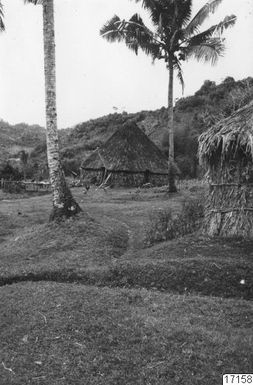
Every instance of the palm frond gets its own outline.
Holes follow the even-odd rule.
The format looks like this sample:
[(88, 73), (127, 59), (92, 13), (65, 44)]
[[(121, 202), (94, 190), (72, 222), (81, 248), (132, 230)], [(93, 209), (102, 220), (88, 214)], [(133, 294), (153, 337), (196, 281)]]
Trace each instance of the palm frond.
[(216, 33), (220, 35), (223, 34), (224, 30), (235, 25), (237, 18), (235, 15), (229, 15), (231, 16), (226, 16), (223, 21), (222, 21), (218, 24), (215, 26), (215, 30), (214, 33)]
[(185, 29), (185, 35), (186, 37), (191, 36), (194, 32), (198, 32), (199, 28), (206, 19), (212, 12), (213, 14), (219, 5), (220, 5), (223, 0), (209, 0), (199, 11), (191, 21)]
[(216, 38), (211, 38), (205, 42), (201, 43), (197, 45), (193, 44), (189, 44), (184, 51), (185, 54), (187, 59), (193, 57), (199, 61), (209, 62), (213, 65), (215, 65), (217, 61), (220, 56), (223, 56), (225, 50), (224, 39), (219, 38), (215, 37)]
[(171, 30), (175, 31), (175, 28), (179, 29), (186, 25), (190, 20), (192, 4), (192, 0), (135, 0), (136, 3), (142, 3), (142, 7), (148, 12), (151, 20), (158, 33), (161, 34), (163, 30)]
[(121, 20), (117, 15), (115, 15), (109, 20), (108, 20), (100, 30), (100, 35), (107, 40), (107, 41), (112, 42), (118, 41), (119, 42), (124, 40), (124, 34), (125, 20)]
[(145, 25), (142, 19), (138, 14), (134, 14), (128, 21), (122, 20), (116, 15), (103, 26), (100, 31), (101, 36), (110, 42), (120, 42), (124, 41), (127, 47), (132, 50), (137, 54), (139, 49), (142, 49), (146, 54), (151, 56), (153, 60), (159, 58), (161, 49), (161, 42), (157, 41), (154, 33), (149, 29)]
[(191, 18), (192, 10), (192, 0), (177, 0), (174, 2), (175, 16), (175, 22), (177, 26), (178, 29), (180, 29), (186, 26), (189, 22)]
[(185, 27), (190, 20), (192, 12), (192, 0), (187, 0), (185, 1), (184, 2), (184, 6), (182, 7), (180, 7), (181, 17), (182, 22), (181, 25), (183, 27)]
[(182, 42), (182, 46), (183, 45), (186, 43), (192, 45), (198, 45), (202, 43), (207, 41), (213, 35), (216, 28), (216, 25), (215, 25), (202, 32), (195, 35), (189, 38)]
[(24, 0), (25, 3), (30, 3), (35, 5), (39, 4), (43, 4), (44, 0)]
[(131, 17), (127, 23), (127, 28), (128, 32), (132, 31), (138, 33), (138, 31), (140, 31), (144, 33), (148, 36), (149, 36), (153, 39), (154, 38), (154, 34), (144, 23), (142, 19), (139, 14), (136, 13)]
[(183, 46), (187, 41), (187, 44), (192, 45), (190, 46), (198, 45), (205, 42), (211, 38), (212, 37), (220, 37), (224, 31), (226, 29), (233, 26), (234, 25), (236, 21), (236, 16), (234, 15), (230, 15), (232, 16), (226, 16), (223, 21), (198, 34), (193, 36), (190, 38), (186, 40), (181, 43)]
[(4, 20), (3, 22), (4, 16), (2, 3), (0, 1), (0, 32), (4, 31), (5, 29)]
[(133, 38), (131, 39), (126, 39), (125, 42), (126, 46), (131, 50), (135, 52), (136, 56), (137, 55), (140, 47), (137, 40)]
[(152, 22), (158, 31), (159, 26), (159, 24), (161, 28), (161, 19), (162, 21), (162, 25), (165, 26), (166, 25), (170, 27), (175, 13), (175, 2), (179, 0), (168, 0), (170, 1), (164, 0), (135, 0), (136, 3), (142, 3), (142, 6), (148, 13)]
[(174, 56), (174, 61), (173, 66), (174, 70), (178, 71), (177, 72), (177, 76), (179, 80), (182, 87), (182, 93), (184, 93), (185, 84), (184, 81), (182, 67), (180, 61), (175, 57)]
[(142, 7), (145, 9), (149, 9), (147, 10), (155, 8), (157, 1), (153, 0), (135, 0), (136, 3), (140, 3), (140, 2), (142, 3)]
[(129, 20), (126, 24), (125, 29), (125, 33), (124, 37), (127, 47), (132, 50), (137, 54), (139, 48), (143, 50), (145, 54), (150, 55), (154, 60), (158, 58), (160, 53), (161, 45), (162, 43), (156, 40), (156, 35), (149, 29), (148, 29), (139, 15), (135, 13)]

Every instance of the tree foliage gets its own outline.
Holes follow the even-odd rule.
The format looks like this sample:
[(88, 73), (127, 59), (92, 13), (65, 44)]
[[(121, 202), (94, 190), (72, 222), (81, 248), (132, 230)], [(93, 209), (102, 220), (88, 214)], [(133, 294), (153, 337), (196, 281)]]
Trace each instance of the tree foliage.
[(193, 58), (199, 61), (210, 62), (214, 65), (219, 57), (223, 54), (225, 49), (224, 40), (221, 36), (225, 29), (235, 24), (236, 19), (235, 15), (226, 16), (223, 20), (204, 31), (200, 32), (200, 28), (209, 15), (214, 12), (223, 0), (209, 0), (192, 19), (192, 0), (135, 0), (136, 4), (140, 2), (149, 15), (154, 28), (149, 29), (139, 14), (135, 14), (128, 20), (122, 20), (116, 15), (106, 22), (100, 31), (101, 36), (110, 42), (124, 42), (128, 48), (132, 50), (137, 54), (140, 49), (154, 60), (163, 59), (168, 66), (171, 59), (175, 70), (183, 87), (182, 61)]

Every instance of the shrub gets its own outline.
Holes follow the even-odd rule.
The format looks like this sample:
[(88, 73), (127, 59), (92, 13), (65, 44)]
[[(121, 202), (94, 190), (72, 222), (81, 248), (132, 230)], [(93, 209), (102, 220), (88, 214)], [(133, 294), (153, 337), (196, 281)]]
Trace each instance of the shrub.
[(18, 169), (14, 167), (9, 163), (7, 162), (6, 164), (2, 164), (0, 167), (0, 179), (13, 180), (18, 180), (22, 179), (22, 175)]
[(126, 250), (128, 245), (129, 240), (129, 236), (127, 231), (124, 227), (120, 226), (116, 228), (112, 228), (109, 232), (106, 237), (106, 242), (112, 249), (111, 251), (114, 257), (118, 257), (122, 255)]
[(173, 214), (171, 208), (166, 209), (152, 210), (149, 215), (149, 220), (148, 225), (145, 232), (145, 242), (144, 240), (145, 245), (150, 246), (156, 243), (164, 241), (168, 239), (173, 239), (172, 229), (171, 225), (173, 221)]
[(196, 93), (194, 96), (190, 96), (183, 98), (179, 99), (176, 104), (177, 109), (179, 112), (193, 110), (193, 109), (203, 107), (204, 103), (205, 105), (205, 100), (200, 95), (196, 95)]
[(30, 153), (31, 158), (37, 157), (38, 155), (46, 153), (47, 149), (47, 146), (46, 141), (43, 142), (37, 145), (31, 153), (31, 155)]
[(179, 222), (182, 221), (182, 227), (183, 231), (181, 235), (182, 235), (193, 232), (200, 228), (201, 226), (204, 215), (204, 205), (203, 203), (200, 199), (194, 198), (190, 199), (186, 199), (183, 203), (182, 211), (180, 215), (179, 216)]
[(175, 160), (180, 170), (181, 174), (181, 178), (187, 178), (195, 177), (193, 170), (194, 170), (194, 159), (187, 155), (178, 155)]
[(197, 230), (201, 227), (204, 214), (204, 208), (202, 202), (198, 199), (194, 198), (188, 199), (183, 202), (182, 211), (178, 214), (173, 214), (172, 209), (168, 208), (167, 210), (161, 209), (151, 212), (149, 216), (149, 220), (147, 228), (146, 227), (144, 242), (146, 246), (150, 246), (156, 243), (180, 237), (193, 232)]

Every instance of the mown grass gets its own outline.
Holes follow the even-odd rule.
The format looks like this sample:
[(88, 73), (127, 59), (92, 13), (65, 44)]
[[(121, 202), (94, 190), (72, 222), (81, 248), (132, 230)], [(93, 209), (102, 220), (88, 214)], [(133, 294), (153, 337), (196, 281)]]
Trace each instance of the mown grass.
[(55, 385), (102, 384), (112, 385), (131, 384), (170, 385), (187, 383), (188, 385), (201, 384), (215, 385), (221, 383), (222, 373), (250, 372), (252, 355), (252, 338), (251, 334), (253, 307), (251, 302), (194, 297), (153, 293), (146, 290), (135, 290), (99, 288), (50, 283), (26, 283), (2, 288), (1, 306), (4, 310), (1, 315), (1, 360), (10, 371), (0, 367), (1, 384), (46, 384)]
[(186, 383), (190, 385), (201, 384), (215, 385), (221, 382), (222, 373), (250, 372), (252, 360), (252, 339), (251, 334), (253, 309), (251, 300), (253, 296), (253, 243), (237, 240), (210, 239), (197, 234), (157, 244), (149, 248), (143, 248), (144, 230), (152, 210), (170, 207), (175, 213), (179, 212), (185, 198), (191, 195), (188, 190), (172, 197), (165, 197), (161, 190), (123, 190), (93, 191), (86, 195), (76, 188), (74, 192), (84, 211), (75, 218), (60, 224), (47, 224), (50, 208), (50, 196), (44, 196), (2, 201), (0, 208), (0, 234), (2, 238), (0, 253), (1, 312), (0, 321), (1, 339), (0, 384), (53, 384), (113, 384), (170, 385)]

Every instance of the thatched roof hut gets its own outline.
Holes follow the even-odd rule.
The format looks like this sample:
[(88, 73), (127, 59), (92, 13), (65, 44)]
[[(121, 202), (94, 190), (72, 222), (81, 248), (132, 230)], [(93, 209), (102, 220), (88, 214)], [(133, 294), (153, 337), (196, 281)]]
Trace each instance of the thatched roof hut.
[(200, 136), (199, 141), (199, 156), (201, 164), (207, 168), (207, 173), (210, 183), (210, 192), (207, 201), (205, 213), (205, 223), (204, 228), (209, 235), (218, 235), (227, 237), (232, 236), (241, 236), (249, 238), (253, 238), (253, 101), (250, 104), (238, 110), (229, 117), (221, 121)]
[(100, 148), (95, 150), (91, 155), (82, 162), (81, 167), (84, 177), (88, 177), (88, 173), (95, 172), (99, 173), (100, 181), (104, 180), (111, 173), (111, 180), (114, 185), (129, 186), (139, 186), (145, 183), (151, 182), (153, 184), (166, 184), (168, 179), (168, 165), (166, 157), (162, 152), (145, 134), (134, 122), (127, 122), (114, 133)]

